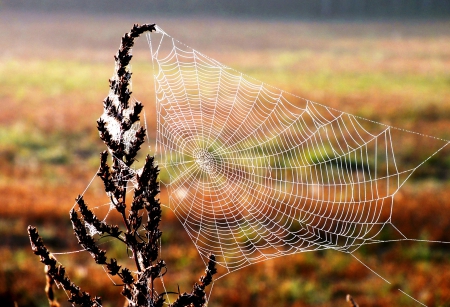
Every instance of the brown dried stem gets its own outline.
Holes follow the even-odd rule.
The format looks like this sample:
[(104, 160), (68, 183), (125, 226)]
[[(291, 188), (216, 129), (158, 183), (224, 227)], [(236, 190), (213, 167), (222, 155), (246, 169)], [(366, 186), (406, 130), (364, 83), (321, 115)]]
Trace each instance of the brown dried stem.
[(347, 294), (346, 299), (346, 300), (349, 304), (350, 306), (355, 307), (359, 307), (359, 305), (358, 305), (350, 294)]
[[(164, 261), (159, 258), (159, 243), (162, 233), (159, 229), (161, 218), (161, 207), (158, 197), (159, 191), (159, 183), (157, 179), (159, 171), (152, 156), (147, 156), (142, 170), (136, 174), (130, 168), (135, 161), (138, 152), (145, 139), (146, 131), (143, 127), (132, 131), (133, 125), (140, 120), (139, 115), (143, 108), (139, 101), (130, 107), (129, 100), (130, 96), (129, 85), (131, 74), (127, 67), (132, 57), (131, 52), (135, 39), (145, 32), (155, 30), (155, 25), (145, 24), (141, 26), (135, 24), (130, 32), (123, 35), (121, 45), (115, 57), (116, 67), (116, 75), (110, 79), (110, 93), (104, 100), (104, 115), (96, 122), (100, 137), (109, 149), (100, 153), (100, 167), (97, 174), (104, 183), (104, 189), (115, 209), (121, 214), (125, 230), (120, 230), (118, 225), (110, 225), (100, 220), (88, 206), (81, 195), (76, 198), (79, 211), (71, 210), (70, 219), (79, 244), (91, 254), (97, 264), (106, 266), (108, 273), (113, 276), (118, 275), (123, 282), (122, 295), (128, 299), (128, 306), (147, 306), (162, 307), (166, 293), (156, 295), (153, 287), (155, 279), (160, 278), (167, 269)], [(101, 306), (100, 298), (93, 298), (70, 281), (66, 275), (64, 267), (60, 266), (44, 245), (36, 229), (30, 225), (28, 230), (32, 248), (34, 252), (46, 266), (48, 278), (46, 292), (51, 305), (54, 300), (52, 285), (54, 281), (62, 285), (70, 294), (69, 302), (85, 306)], [(107, 251), (99, 248), (94, 234), (87, 229), (94, 229), (99, 236), (110, 236), (122, 242), (133, 254), (137, 273), (133, 275), (132, 271), (119, 265), (116, 259), (107, 257)], [(212, 283), (212, 277), (216, 272), (214, 255), (210, 255), (205, 275), (200, 278), (200, 284), (195, 284), (191, 293), (180, 294), (173, 307), (193, 306), (198, 307), (205, 306), (206, 300), (205, 287)], [(126, 204), (127, 182), (131, 177), (135, 177), (137, 182), (132, 200), (128, 209)], [(115, 122), (112, 127), (120, 127), (119, 131), (111, 131), (110, 122)], [(124, 137), (131, 132), (135, 134), (131, 141)], [(112, 166), (108, 165), (108, 150), (111, 154)], [(145, 237), (139, 234), (144, 229)], [(145, 215), (148, 219), (143, 223)]]

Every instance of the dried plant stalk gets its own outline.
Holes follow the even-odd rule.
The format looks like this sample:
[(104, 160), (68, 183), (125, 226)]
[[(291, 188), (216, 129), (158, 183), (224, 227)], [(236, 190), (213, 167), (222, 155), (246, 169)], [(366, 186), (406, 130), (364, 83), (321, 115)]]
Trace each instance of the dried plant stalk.
[(349, 304), (350, 306), (355, 307), (359, 307), (359, 305), (358, 305), (350, 294), (347, 294), (346, 299), (346, 300)]
[[(131, 52), (135, 39), (147, 31), (155, 31), (155, 24), (145, 24), (140, 26), (136, 25), (122, 37), (121, 45), (115, 57), (116, 67), (115, 75), (110, 79), (110, 91), (104, 102), (104, 115), (96, 122), (100, 137), (109, 149), (100, 153), (100, 167), (97, 174), (103, 181), (105, 191), (110, 198), (114, 208), (122, 216), (123, 226), (111, 225), (97, 218), (80, 194), (76, 199), (79, 211), (71, 209), (70, 218), (76, 236), (81, 247), (90, 253), (96, 263), (105, 267), (110, 275), (119, 277), (123, 284), (121, 293), (128, 300), (128, 306), (136, 307), (147, 306), (162, 307), (166, 293), (157, 294), (154, 289), (154, 281), (162, 276), (166, 269), (166, 264), (159, 256), (159, 243), (162, 233), (159, 228), (161, 217), (161, 206), (157, 197), (159, 193), (158, 168), (154, 162), (154, 157), (147, 156), (143, 167), (137, 174), (130, 168), (133, 164), (146, 135), (145, 127), (136, 128), (140, 119), (139, 115), (143, 108), (139, 101), (130, 106), (129, 100), (131, 93), (129, 89), (131, 73), (127, 68), (132, 57)], [(40, 261), (46, 265), (47, 285), (46, 291), (50, 304), (55, 303), (52, 286), (53, 282), (60, 284), (69, 294), (69, 302), (83, 306), (101, 306), (101, 298), (92, 297), (73, 283), (65, 273), (65, 268), (58, 263), (45, 246), (35, 227), (29, 226), (28, 231), (33, 252), (40, 257)], [(180, 294), (177, 299), (171, 306), (176, 307), (193, 306), (198, 307), (206, 305), (205, 287), (212, 283), (212, 277), (216, 272), (214, 255), (210, 255), (205, 275), (200, 278), (199, 284), (195, 283), (192, 292)], [(101, 236), (110, 236), (122, 242), (132, 253), (136, 268), (131, 270), (118, 264), (117, 259), (107, 257), (107, 251), (99, 248), (96, 240), (87, 227), (92, 228)], [(136, 184), (131, 202), (127, 204), (126, 200), (128, 179), (135, 177)], [(108, 165), (109, 152), (111, 156), (112, 166)]]

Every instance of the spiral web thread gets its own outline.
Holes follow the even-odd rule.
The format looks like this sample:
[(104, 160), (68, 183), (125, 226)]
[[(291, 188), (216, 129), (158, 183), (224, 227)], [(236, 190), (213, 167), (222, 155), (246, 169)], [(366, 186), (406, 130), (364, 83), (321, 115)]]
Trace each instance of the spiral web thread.
[[(216, 255), (217, 263), (225, 269), (225, 274), (264, 260), (301, 252), (330, 249), (353, 254), (361, 245), (385, 242), (376, 237), (386, 227), (392, 227), (399, 234), (397, 240), (410, 240), (397, 229), (391, 220), (394, 195), (415, 170), (432, 156), (449, 144), (448, 140), (439, 139), (396, 128), (359, 117), (301, 98), (265, 84), (226, 66), (181, 43), (157, 27), (157, 32), (148, 36), (155, 72), (155, 86), (157, 105), (157, 157), (161, 170), (161, 181), (168, 191), (170, 208), (181, 222), (204, 260), (210, 252)], [(430, 157), (405, 165), (399, 165), (396, 160), (396, 139), (401, 139), (405, 134), (431, 139), (437, 143)]]

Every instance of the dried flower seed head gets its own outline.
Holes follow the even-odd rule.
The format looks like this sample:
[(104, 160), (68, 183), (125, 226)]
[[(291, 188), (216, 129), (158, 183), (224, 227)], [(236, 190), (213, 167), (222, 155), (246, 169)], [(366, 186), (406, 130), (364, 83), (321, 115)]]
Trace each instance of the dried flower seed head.
[[(157, 294), (154, 289), (154, 281), (162, 277), (167, 270), (166, 263), (159, 256), (159, 243), (162, 233), (159, 228), (162, 211), (158, 197), (159, 191), (158, 168), (153, 157), (147, 156), (144, 166), (138, 173), (131, 169), (146, 135), (146, 129), (139, 124), (140, 116), (143, 106), (140, 102), (135, 102), (131, 107), (129, 102), (130, 96), (129, 84), (132, 76), (128, 69), (128, 64), (132, 58), (131, 51), (135, 38), (146, 31), (155, 31), (155, 25), (134, 25), (130, 32), (123, 35), (121, 46), (115, 57), (115, 75), (109, 80), (110, 86), (109, 94), (103, 101), (104, 113), (97, 121), (98, 134), (109, 150), (100, 153), (100, 165), (97, 175), (103, 182), (105, 192), (111, 200), (112, 206), (121, 216), (123, 222), (122, 229), (117, 225), (111, 225), (99, 219), (89, 207), (81, 194), (76, 198), (77, 210), (73, 209), (69, 212), (74, 232), (80, 246), (91, 254), (97, 264), (105, 266), (108, 274), (119, 277), (123, 281), (122, 293), (131, 307), (151, 306), (162, 307), (165, 300), (164, 296), (169, 293)], [(87, 306), (101, 306), (101, 300), (97, 297), (93, 298), (72, 282), (66, 274), (64, 267), (60, 266), (44, 245), (36, 229), (30, 225), (28, 231), (33, 251), (46, 266), (49, 284), (54, 281), (62, 285), (69, 294), (69, 302), (76, 305)], [(200, 307), (206, 304), (205, 287), (212, 282), (212, 275), (216, 274), (215, 257), (211, 255), (204, 275), (200, 279), (200, 284), (195, 284), (191, 293), (183, 293), (172, 306), (189, 306)], [(97, 238), (107, 236), (118, 240), (130, 250), (135, 261), (136, 268), (131, 270), (118, 264), (116, 259), (107, 257), (107, 251), (98, 247)], [(132, 201), (126, 201), (128, 182), (132, 180), (136, 183)], [(53, 302), (53, 294), (50, 286), (47, 291), (48, 296)], [(108, 157), (112, 158), (112, 163), (108, 165)]]

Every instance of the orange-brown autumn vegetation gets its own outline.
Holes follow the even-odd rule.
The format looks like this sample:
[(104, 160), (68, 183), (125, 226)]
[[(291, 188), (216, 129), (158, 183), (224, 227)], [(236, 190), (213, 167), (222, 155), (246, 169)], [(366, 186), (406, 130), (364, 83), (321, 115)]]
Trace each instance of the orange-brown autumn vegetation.
[[(98, 137), (95, 122), (102, 112), (102, 101), (108, 90), (108, 79), (113, 71), (113, 57), (121, 36), (135, 22), (156, 22), (169, 34), (218, 60), (251, 76), (298, 95), (347, 112), (394, 126), (450, 140), (450, 25), (449, 21), (349, 22), (275, 21), (147, 16), (30, 14), (0, 11), (1, 42), (0, 68), (0, 300), (4, 306), (45, 306), (47, 302), (44, 291), (45, 279), (43, 266), (31, 252), (26, 230), (28, 223), (37, 226), (49, 248), (55, 252), (79, 251), (70, 225), (69, 212), (76, 196), (85, 190), (98, 167), (98, 153), (105, 148)], [(215, 282), (209, 306), (346, 306), (345, 297), (349, 292), (361, 306), (420, 306), (397, 289), (402, 290), (429, 306), (450, 306), (450, 244), (419, 242), (398, 242), (364, 246), (353, 254), (391, 283), (385, 282), (350, 255), (334, 251), (310, 252), (263, 262), (232, 273)], [(445, 148), (420, 168), (396, 194), (392, 221), (407, 237), (439, 241), (450, 241), (450, 150)], [(163, 278), (168, 291), (189, 291), (190, 284), (203, 273), (204, 267), (196, 250), (174, 215), (165, 208), (162, 223), (162, 257), (168, 264), (169, 273)], [(106, 306), (123, 306), (124, 300), (103, 269), (97, 266), (86, 252), (55, 256), (66, 266), (70, 277), (85, 290), (102, 297)], [(155, 121), (151, 62), (144, 38), (135, 49), (133, 84), (134, 96), (144, 104), (150, 135), (153, 140)], [(406, 163), (413, 157), (423, 160), (444, 144), (441, 140), (405, 135), (396, 146), (400, 153), (398, 158)], [(85, 198), (90, 207), (106, 204), (101, 183), (96, 179), (87, 191)], [(126, 259), (127, 253), (121, 246), (104, 241), (113, 255)], [(67, 306), (63, 290), (57, 290), (58, 301)], [(386, 231), (386, 239), (395, 235)]]

